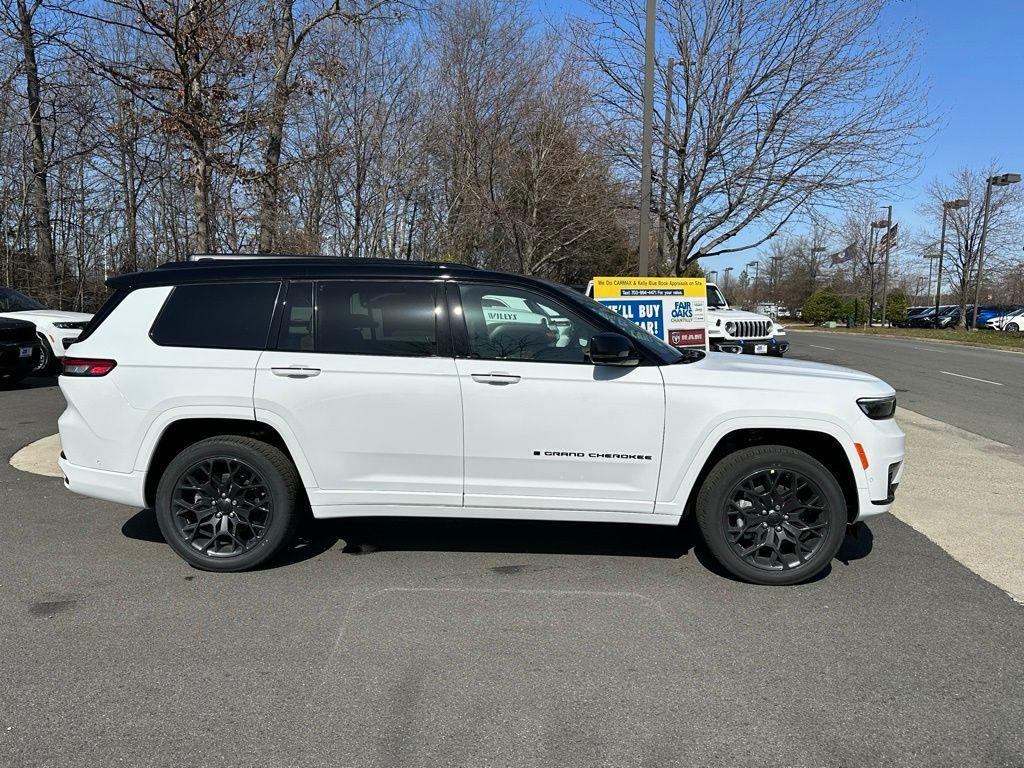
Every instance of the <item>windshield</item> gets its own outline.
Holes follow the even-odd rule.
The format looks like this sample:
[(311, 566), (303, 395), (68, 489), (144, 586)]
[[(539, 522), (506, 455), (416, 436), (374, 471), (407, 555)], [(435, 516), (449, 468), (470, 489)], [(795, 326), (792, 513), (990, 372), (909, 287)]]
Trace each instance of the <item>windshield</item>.
[(718, 288), (714, 285), (707, 285), (707, 298), (708, 306), (712, 308), (726, 308), (728, 305), (724, 296)]
[(0, 288), (0, 312), (16, 312), (46, 309), (43, 305), (19, 292), (12, 289)]

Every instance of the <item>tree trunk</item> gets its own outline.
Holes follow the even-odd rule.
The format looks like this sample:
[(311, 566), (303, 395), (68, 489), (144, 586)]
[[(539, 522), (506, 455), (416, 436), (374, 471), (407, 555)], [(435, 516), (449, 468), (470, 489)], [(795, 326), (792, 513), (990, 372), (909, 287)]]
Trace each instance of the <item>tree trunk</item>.
[(33, 174), (31, 182), (31, 201), (34, 214), (34, 227), (36, 242), (37, 266), (43, 284), (42, 291), (45, 299), (54, 306), (60, 305), (57, 277), (56, 254), (54, 249), (47, 182), (47, 168), (41, 111), (41, 100), (34, 32), (32, 25), (34, 11), (29, 12), (25, 0), (17, 1), (24, 60)]
[(289, 97), (289, 73), (293, 55), (294, 19), (291, 0), (281, 0), (275, 26), (274, 79), (270, 113), (267, 128), (267, 143), (264, 159), (265, 165), (261, 185), (261, 205), (259, 221), (259, 252), (272, 252), (277, 244), (280, 215), (280, 165), (287, 104)]
[(204, 147), (200, 144), (194, 148), (193, 168), (194, 198), (196, 227), (195, 244), (195, 251), (202, 253), (211, 253), (213, 250), (210, 221), (210, 191), (211, 171)]

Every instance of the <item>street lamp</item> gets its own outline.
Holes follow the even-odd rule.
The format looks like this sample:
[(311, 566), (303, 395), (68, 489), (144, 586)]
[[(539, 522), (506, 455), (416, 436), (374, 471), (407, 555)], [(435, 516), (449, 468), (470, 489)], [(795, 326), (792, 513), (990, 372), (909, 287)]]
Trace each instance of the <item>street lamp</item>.
[(724, 276), (723, 277), (724, 287), (726, 291), (728, 291), (729, 279), (729, 274), (734, 268), (730, 266), (723, 269)]
[(969, 205), (969, 201), (964, 199), (957, 199), (955, 200), (942, 202), (943, 212), (939, 249), (939, 258), (936, 283), (935, 314), (933, 320), (936, 327), (938, 327), (938, 316), (940, 301), (942, 281), (942, 274), (945, 244), (946, 224), (948, 211), (961, 209)]
[(890, 205), (885, 207), (887, 214), (886, 219), (877, 221), (872, 223), (872, 228), (886, 228), (885, 240), (886, 244), (883, 273), (882, 298), (882, 314), (881, 321), (883, 329), (886, 323), (887, 305), (887, 287), (889, 259), (889, 255), (893, 244), (891, 236), (892, 226), (892, 206)]
[[(888, 221), (883, 219), (871, 222), (872, 233), (871, 246), (871, 251), (869, 259), (871, 292), (869, 304), (868, 321), (868, 326), (873, 326), (874, 295), (875, 279), (874, 267), (877, 257), (877, 250), (880, 245), (880, 240), (876, 241), (874, 229), (875, 230), (888, 228)], [(884, 328), (884, 313), (882, 320)]]
[(973, 330), (977, 330), (979, 312), (980, 290), (984, 258), (986, 233), (988, 225), (991, 190), (992, 186), (1005, 186), (1021, 181), (1021, 175), (1017, 173), (1006, 173), (996, 176), (992, 176), (987, 179), (982, 228), (979, 249), (979, 262), (977, 274), (973, 317), (972, 322)]
[(755, 269), (755, 273), (754, 280), (752, 288), (752, 298), (756, 301), (757, 286), (758, 282), (759, 272), (759, 261), (752, 261), (745, 264), (748, 269), (752, 267)]
[(715, 282), (718, 274), (718, 270), (709, 270), (708, 275), (710, 282)]

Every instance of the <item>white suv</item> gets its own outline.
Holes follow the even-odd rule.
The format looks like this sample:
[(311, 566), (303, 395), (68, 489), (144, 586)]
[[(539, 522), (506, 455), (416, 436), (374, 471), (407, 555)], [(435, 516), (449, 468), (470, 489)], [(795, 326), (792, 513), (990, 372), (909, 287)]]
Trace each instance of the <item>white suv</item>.
[[(391, 261), (267, 258), (178, 264), (109, 280), (115, 292), (66, 360), (60, 384), (68, 405), (59, 422), (63, 449), (60, 463), (71, 491), (138, 507), (153, 506), (166, 541), (185, 559), (199, 568), (228, 571), (257, 567), (285, 546), (307, 505), (316, 518), (377, 515), (596, 521), (674, 525), (693, 512), (711, 552), (732, 574), (755, 583), (784, 584), (807, 580), (828, 565), (851, 523), (888, 510), (901, 474), (905, 438), (893, 419), (894, 389), (871, 375), (826, 365), (676, 350), (592, 300), (553, 283), (459, 266)], [(548, 318), (548, 323), (507, 322), (487, 317), (496, 297)]]
[(34, 325), (38, 341), (38, 354), (32, 373), (39, 376), (51, 375), (59, 366), (60, 358), (88, 324), (93, 315), (82, 313), (48, 309), (44, 305), (21, 293), (9, 288), (0, 288), (0, 318), (6, 318), (27, 321)]
[(768, 315), (731, 308), (721, 290), (713, 283), (707, 283), (708, 314), (708, 332), (709, 346), (717, 351), (752, 354), (763, 354), (782, 357), (789, 348), (789, 342), (783, 338), (786, 334), (784, 328)]

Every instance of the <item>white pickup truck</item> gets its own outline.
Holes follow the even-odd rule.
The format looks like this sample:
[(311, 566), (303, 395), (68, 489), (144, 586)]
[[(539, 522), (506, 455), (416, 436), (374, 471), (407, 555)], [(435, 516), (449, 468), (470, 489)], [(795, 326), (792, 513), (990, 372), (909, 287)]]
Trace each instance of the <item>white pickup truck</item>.
[(713, 283), (707, 283), (708, 321), (708, 336), (710, 349), (726, 352), (783, 356), (789, 347), (784, 328), (766, 315), (731, 308), (721, 290)]

